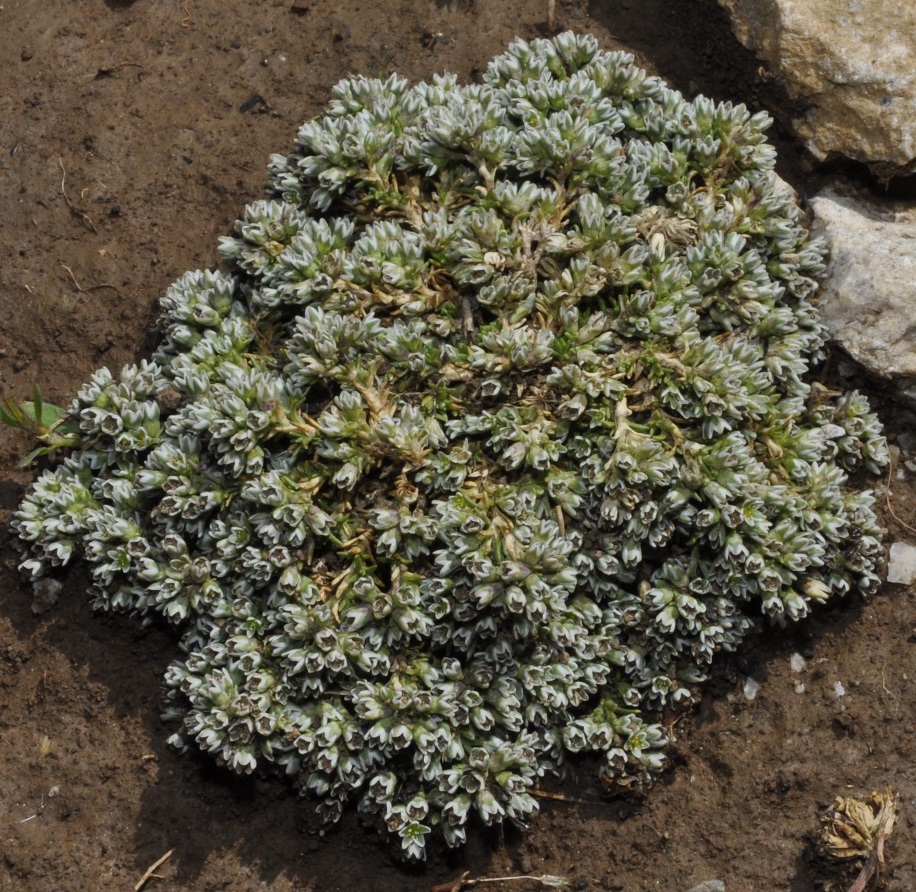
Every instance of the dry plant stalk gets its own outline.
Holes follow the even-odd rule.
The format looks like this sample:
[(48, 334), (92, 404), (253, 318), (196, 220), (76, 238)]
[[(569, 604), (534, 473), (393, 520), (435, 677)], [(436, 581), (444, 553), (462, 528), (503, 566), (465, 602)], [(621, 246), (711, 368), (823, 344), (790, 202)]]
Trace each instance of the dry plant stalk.
[(429, 892), (461, 892), (478, 884), (527, 880), (535, 881), (546, 887), (559, 888), (569, 886), (569, 881), (566, 877), (545, 874), (540, 876), (526, 875), (476, 878), (469, 877), (471, 872), (467, 871), (455, 881), (434, 885)]
[(146, 871), (134, 887), (134, 892), (139, 892), (151, 878), (161, 878), (154, 872), (160, 867), (173, 855), (175, 849), (171, 849), (153, 863)]

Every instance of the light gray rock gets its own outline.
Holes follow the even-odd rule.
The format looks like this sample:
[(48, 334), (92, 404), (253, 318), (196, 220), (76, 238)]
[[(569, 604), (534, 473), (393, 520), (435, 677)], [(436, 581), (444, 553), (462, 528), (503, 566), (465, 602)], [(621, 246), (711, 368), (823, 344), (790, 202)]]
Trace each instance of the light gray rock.
[(907, 543), (898, 542), (891, 545), (889, 557), (887, 582), (911, 586), (916, 580), (916, 547)]
[(916, 3), (911, 0), (718, 0), (731, 17), (734, 31), (741, 42), (755, 53), (784, 84), (790, 95), (807, 106), (806, 114), (793, 122), (797, 131), (817, 158), (838, 154), (867, 163), (878, 176), (886, 178), (916, 171)]
[(894, 380), (901, 396), (916, 403), (916, 204), (900, 202), (878, 204), (862, 196), (830, 189), (811, 200), (815, 218), (813, 231), (825, 238), (829, 252), (828, 267), (821, 287), (820, 312), (831, 336), (854, 359), (868, 370), (884, 378)]

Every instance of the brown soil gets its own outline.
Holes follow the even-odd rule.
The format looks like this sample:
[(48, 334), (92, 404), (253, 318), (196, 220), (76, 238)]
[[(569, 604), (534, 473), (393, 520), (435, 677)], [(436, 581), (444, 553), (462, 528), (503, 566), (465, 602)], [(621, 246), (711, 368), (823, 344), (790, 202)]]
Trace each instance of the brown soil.
[[(422, 869), (400, 868), (351, 815), (323, 838), (315, 829), (311, 808), (274, 779), (234, 779), (204, 761), (171, 752), (159, 716), (161, 673), (177, 652), (173, 636), (157, 628), (142, 630), (134, 619), (93, 616), (86, 600), (86, 576), (75, 568), (56, 608), (36, 618), (31, 611), (31, 591), (16, 572), (18, 547), (5, 527), (33, 473), (16, 469), (16, 460), (31, 448), (26, 435), (3, 429), (0, 443), (0, 886), (25, 892), (133, 889), (149, 865), (173, 849), (146, 889), (203, 890), (424, 890), (469, 872), (474, 877), (545, 873), (570, 877), (574, 889), (683, 892), (701, 881), (720, 877), (729, 891), (847, 889), (849, 873), (830, 873), (812, 852), (819, 814), (836, 794), (892, 787), (900, 791), (904, 811), (884, 878), (888, 890), (916, 890), (912, 827), (916, 803), (916, 598), (913, 590), (891, 585), (867, 603), (851, 597), (796, 628), (767, 630), (740, 655), (722, 660), (702, 706), (679, 722), (668, 773), (641, 801), (602, 800), (589, 763), (556, 787), (566, 800), (547, 799), (531, 829), (496, 838), (477, 831), (463, 852), (436, 852)], [(470, 81), (513, 38), (544, 35), (547, 0), (84, 0), (6, 0), (0, 7), (0, 328), (0, 390), (20, 400), (39, 382), (47, 399), (65, 405), (95, 367), (121, 365), (148, 353), (154, 341), (158, 298), (178, 274), (215, 263), (217, 238), (265, 185), (268, 154), (290, 149), (298, 125), (324, 107), (332, 84), (349, 73), (382, 75), (394, 70), (416, 80), (447, 69)], [(785, 113), (791, 104), (735, 41), (715, 0), (558, 0), (557, 26), (590, 30), (608, 47), (623, 47), (679, 88)], [(890, 540), (916, 538), (916, 473), (894, 471), (890, 515), (879, 492)], [(772, 136), (782, 154), (780, 172), (802, 190), (814, 188), (821, 177), (777, 123)], [(914, 421), (872, 387), (872, 399), (896, 434)], [(748, 675), (761, 683), (753, 702), (741, 693)], [(493, 890), (539, 888), (527, 881), (489, 885)], [(795, 651), (808, 661), (800, 676), (789, 669)]]

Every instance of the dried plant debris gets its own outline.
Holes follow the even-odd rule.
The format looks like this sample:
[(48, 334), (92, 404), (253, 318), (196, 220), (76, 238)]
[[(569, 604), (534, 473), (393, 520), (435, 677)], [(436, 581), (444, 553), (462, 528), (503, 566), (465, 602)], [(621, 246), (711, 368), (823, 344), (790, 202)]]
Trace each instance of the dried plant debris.
[(833, 804), (822, 818), (823, 826), (820, 839), (820, 847), (823, 853), (834, 860), (866, 859), (866, 864), (848, 892), (863, 892), (873, 877), (877, 875), (885, 862), (885, 844), (893, 832), (899, 813), (899, 794), (888, 790), (883, 793), (873, 792), (864, 800), (851, 797), (836, 797)]
[(893, 831), (899, 805), (899, 795), (888, 791), (883, 794), (874, 791), (865, 800), (837, 796), (823, 819), (824, 824), (821, 841), (824, 852), (835, 859), (867, 858), (876, 847), (879, 841), (883, 842)]
[(807, 381), (806, 371), (823, 356), (824, 332), (811, 301), (824, 254), (774, 170), (765, 114), (678, 93), (591, 37), (565, 33), (551, 40), (517, 41), (470, 87), (445, 74), (428, 83), (354, 78), (339, 83), (327, 113), (301, 127), (293, 154), (272, 157), (270, 197), (250, 205), (222, 245), (223, 269), (182, 275), (163, 299), (162, 340), (152, 359), (115, 374), (103, 368), (80, 391), (68, 414), (80, 444), (35, 483), (14, 519), (27, 550), (22, 567), (36, 579), (81, 556), (92, 569), (96, 607), (164, 617), (181, 628), (183, 652), (165, 676), (175, 745), (200, 747), (239, 773), (272, 767), (291, 776), (333, 822), (350, 802), (395, 839), (405, 858), (422, 858), (430, 832), (460, 845), (469, 820), (527, 822), (538, 809), (531, 789), (578, 752), (600, 753), (605, 783), (639, 783), (664, 764), (663, 709), (688, 702), (716, 653), (737, 648), (761, 612), (778, 623), (799, 619), (825, 598), (875, 591), (882, 549), (870, 493), (849, 486), (850, 470), (880, 471), (888, 457), (878, 422), (860, 393), (835, 394)]

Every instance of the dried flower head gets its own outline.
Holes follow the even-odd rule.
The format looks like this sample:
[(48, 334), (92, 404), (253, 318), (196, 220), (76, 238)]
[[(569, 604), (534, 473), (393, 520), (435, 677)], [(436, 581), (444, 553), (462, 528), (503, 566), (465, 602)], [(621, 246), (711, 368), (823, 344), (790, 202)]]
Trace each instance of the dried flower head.
[(666, 734), (657, 721), (663, 706), (687, 701), (716, 653), (737, 647), (761, 611), (777, 622), (798, 619), (827, 597), (875, 590), (881, 547), (870, 494), (849, 488), (847, 470), (886, 463), (885, 441), (863, 397), (814, 389), (804, 375), (822, 355), (824, 333), (810, 300), (823, 255), (774, 172), (765, 114), (701, 98), (689, 101), (591, 37), (565, 33), (551, 40), (517, 41), (470, 87), (447, 75), (413, 86), (400, 77), (343, 80), (325, 114), (301, 127), (294, 153), (271, 158), (270, 198), (252, 203), (223, 243), (224, 269), (183, 275), (163, 299), (162, 341), (153, 358), (115, 376), (103, 368), (80, 391), (69, 413), (81, 446), (33, 485), (14, 521), (28, 548), (22, 567), (37, 578), (81, 555), (92, 568), (96, 606), (164, 617), (181, 628), (183, 655), (166, 673), (170, 716), (180, 722), (175, 745), (201, 747), (238, 772), (278, 766), (315, 798), (329, 822), (350, 802), (397, 839), (406, 858), (421, 858), (433, 829), (451, 846), (464, 841), (468, 820), (525, 822), (538, 810), (531, 788), (576, 752), (601, 753), (605, 782), (643, 780), (662, 766)]
[[(831, 857), (841, 859), (868, 858), (881, 846), (892, 833), (895, 825), (899, 806), (899, 795), (891, 791), (885, 793), (873, 792), (864, 800), (851, 797), (836, 796), (833, 804), (822, 818), (823, 825), (820, 842), (824, 852)], [(884, 857), (879, 852), (879, 857), (882, 862)]]

